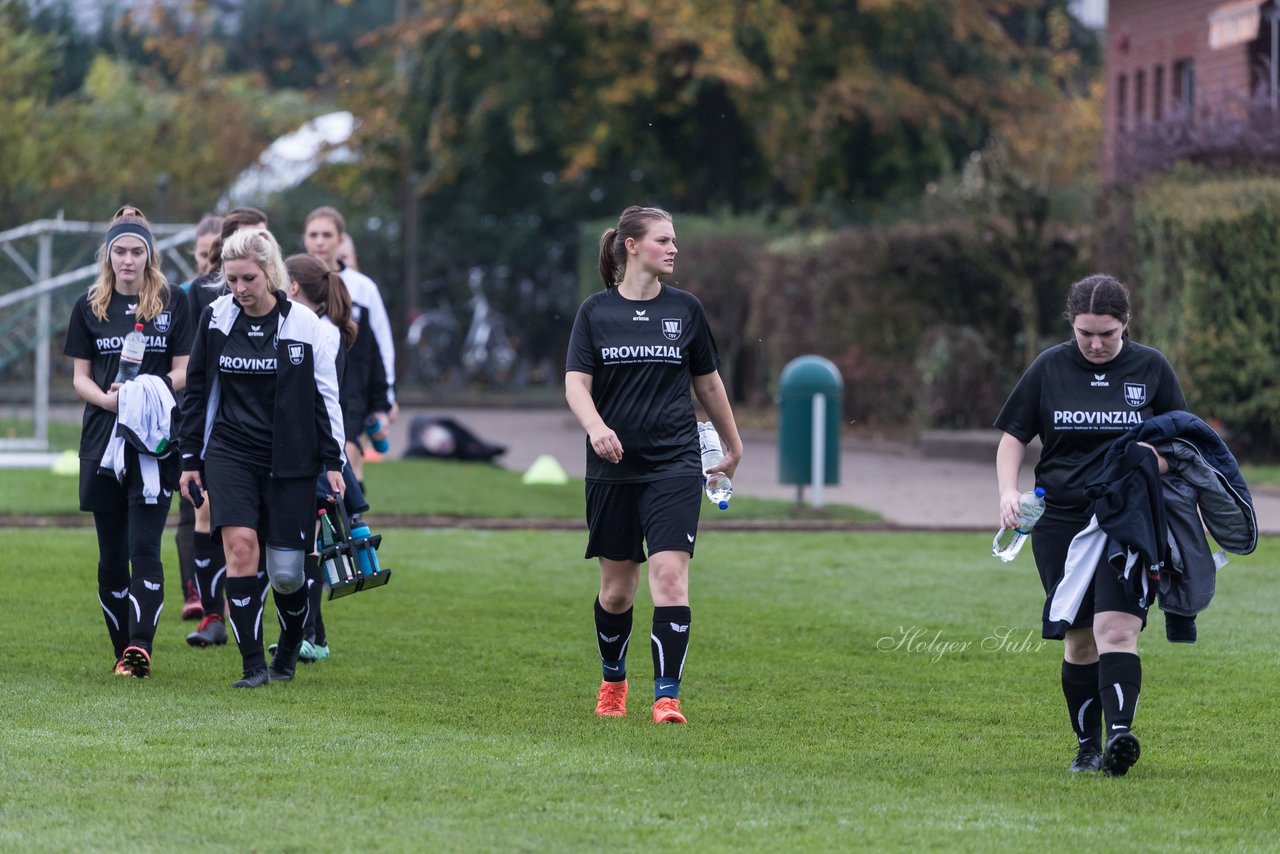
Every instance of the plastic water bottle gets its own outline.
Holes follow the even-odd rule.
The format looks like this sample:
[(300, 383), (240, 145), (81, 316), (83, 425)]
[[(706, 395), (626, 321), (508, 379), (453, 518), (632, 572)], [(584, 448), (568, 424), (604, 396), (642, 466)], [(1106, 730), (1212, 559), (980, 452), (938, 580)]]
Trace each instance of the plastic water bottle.
[(1001, 542), (1009, 529), (1002, 527), (993, 541), (992, 554), (1004, 562), (1012, 561), (1022, 548), (1031, 530), (1045, 511), (1045, 490), (1039, 486), (1032, 491), (1023, 493), (1019, 501), (1019, 514), (1018, 523), (1013, 530), (1013, 535), (1002, 546)]
[(380, 571), (376, 550), (370, 542), (366, 547), (360, 547), (355, 543), (361, 539), (368, 540), (372, 535), (371, 530), (367, 524), (361, 522), (352, 527), (351, 534), (357, 571), (364, 575), (373, 575)]
[(364, 424), (364, 429), (369, 438), (374, 449), (379, 453), (386, 453), (389, 448), (389, 441), (386, 437), (380, 438), (375, 438), (375, 434), (379, 433), (383, 428), (378, 418), (374, 415), (369, 415)]
[(704, 487), (708, 499), (722, 510), (727, 510), (733, 489), (730, 479), (723, 471), (708, 475), (706, 470), (722, 461), (724, 456), (719, 436), (711, 422), (699, 422), (698, 427), (702, 469), (704, 473)]
[(146, 340), (143, 323), (136, 323), (133, 330), (125, 336), (119, 359), (119, 366), (115, 382), (122, 384), (136, 378), (139, 374), (146, 349)]

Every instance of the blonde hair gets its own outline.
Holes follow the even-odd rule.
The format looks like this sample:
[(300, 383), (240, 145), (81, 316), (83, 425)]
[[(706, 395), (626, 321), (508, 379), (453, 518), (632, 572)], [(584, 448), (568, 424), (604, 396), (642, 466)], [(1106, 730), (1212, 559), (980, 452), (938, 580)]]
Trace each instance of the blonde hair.
[[(248, 260), (256, 263), (263, 272), (267, 282), (267, 291), (272, 294), (288, 288), (289, 276), (278, 244), (271, 232), (264, 229), (244, 228), (230, 235), (222, 244), (221, 257), (224, 268), (227, 261), (240, 260)], [(221, 276), (221, 284), (225, 284), (225, 271)]]
[[(148, 245), (148, 258), (143, 273), (141, 287), (137, 295), (135, 318), (141, 322), (152, 320), (167, 307), (167, 282), (161, 269), (159, 255), (153, 248), (155, 240), (144, 240)], [(88, 291), (89, 308), (99, 320), (105, 321), (116, 284), (116, 276), (111, 264), (109, 246), (104, 240), (98, 251), (99, 272)], [(139, 208), (125, 204), (115, 214), (109, 225), (130, 224), (150, 231), (150, 224)]]

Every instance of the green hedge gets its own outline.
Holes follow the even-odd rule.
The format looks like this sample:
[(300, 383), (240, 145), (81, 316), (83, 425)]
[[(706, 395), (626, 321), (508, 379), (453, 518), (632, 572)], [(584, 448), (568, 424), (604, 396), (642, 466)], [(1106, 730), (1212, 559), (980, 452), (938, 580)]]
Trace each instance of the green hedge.
[[(722, 370), (732, 401), (766, 408), (774, 403), (780, 373), (790, 359), (811, 353), (834, 361), (845, 380), (843, 411), (848, 423), (905, 429), (988, 427), (1025, 366), (1020, 308), (997, 282), (1002, 273), (989, 246), (992, 238), (966, 219), (826, 230), (797, 230), (750, 217), (693, 217), (674, 215), (680, 253), (672, 283), (697, 295), (707, 310), (722, 358)], [(1035, 269), (1028, 273), (1040, 307), (1038, 347), (1070, 336), (1060, 316), (1067, 285), (1088, 271), (1081, 269), (1080, 238), (1059, 228), (1050, 237)], [(579, 265), (584, 295), (600, 287), (594, 261), (599, 235), (611, 222), (584, 223)]]
[(1280, 178), (1255, 176), (1216, 178), (1184, 170), (1143, 190), (1134, 207), (1138, 248), (1143, 339), (1166, 352), (1177, 369), (1193, 411), (1221, 426), (1235, 452), (1256, 460), (1280, 458)]

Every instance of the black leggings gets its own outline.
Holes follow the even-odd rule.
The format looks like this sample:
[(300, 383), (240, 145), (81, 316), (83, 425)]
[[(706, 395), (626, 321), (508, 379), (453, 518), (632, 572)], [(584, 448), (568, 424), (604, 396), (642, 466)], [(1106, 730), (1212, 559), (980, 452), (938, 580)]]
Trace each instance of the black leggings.
[(169, 510), (169, 501), (161, 504), (128, 506), (112, 512), (94, 511), (94, 518), (99, 542), (98, 595), (117, 661), (128, 646), (140, 647), (149, 653), (163, 603), (163, 569), (160, 557), (161, 537)]
[[(150, 568), (160, 563), (161, 539), (169, 511), (168, 502), (154, 505), (143, 504), (126, 507), (117, 512), (93, 512), (99, 545), (99, 566), (100, 582), (127, 585), (130, 577), (129, 566), (131, 561), (135, 569)], [(103, 578), (104, 572), (110, 578)]]

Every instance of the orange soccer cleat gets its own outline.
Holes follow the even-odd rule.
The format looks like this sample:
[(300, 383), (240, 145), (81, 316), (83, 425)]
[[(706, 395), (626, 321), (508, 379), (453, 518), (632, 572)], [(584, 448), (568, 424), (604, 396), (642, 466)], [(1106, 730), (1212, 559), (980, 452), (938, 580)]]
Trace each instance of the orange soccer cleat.
[(680, 700), (672, 697), (661, 697), (656, 700), (653, 706), (653, 719), (655, 723), (671, 723), (686, 724), (687, 720), (680, 710)]
[(603, 717), (626, 717), (626, 699), (628, 688), (627, 680), (619, 682), (602, 681), (597, 697), (596, 715)]

